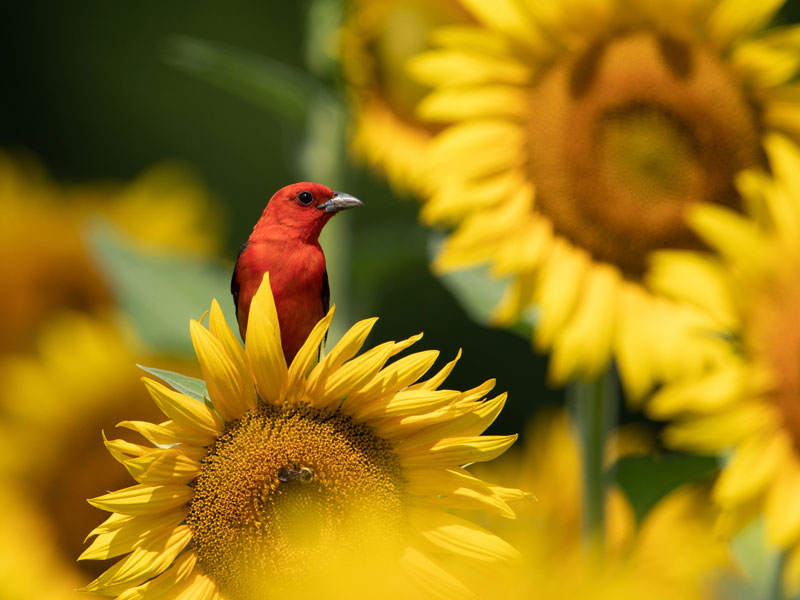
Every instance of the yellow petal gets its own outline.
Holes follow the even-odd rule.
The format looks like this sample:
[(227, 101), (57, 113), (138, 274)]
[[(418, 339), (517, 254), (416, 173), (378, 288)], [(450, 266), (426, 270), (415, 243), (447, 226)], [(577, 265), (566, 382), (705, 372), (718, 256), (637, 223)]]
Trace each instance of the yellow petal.
[(534, 334), (537, 345), (542, 350), (549, 348), (558, 332), (571, 315), (577, 302), (584, 274), (589, 265), (586, 255), (569, 246), (563, 239), (555, 238), (550, 255), (545, 261), (541, 270), (539, 290), (536, 297), (540, 310)]
[(751, 2), (747, 0), (721, 0), (709, 18), (708, 26), (710, 39), (719, 49), (726, 49), (740, 38), (763, 28), (773, 17), (785, 0), (765, 0), (761, 2)]
[(456, 466), (461, 466), (477, 462), (490, 461), (504, 453), (516, 440), (517, 434), (508, 436), (471, 436), (447, 438), (431, 444), (418, 445), (415, 440), (400, 443), (396, 448), (403, 463), (410, 466), (433, 464)]
[(370, 318), (358, 322), (349, 329), (334, 347), (314, 368), (308, 378), (308, 388), (314, 390), (325, 381), (330, 374), (358, 353), (372, 329), (377, 321), (377, 318)]
[(364, 401), (380, 396), (393, 393), (406, 387), (418, 379), (429, 370), (439, 355), (438, 351), (431, 350), (416, 353), (393, 362), (382, 370), (365, 385), (353, 393), (349, 394), (345, 404), (349, 406), (355, 406)]
[(180, 554), (171, 567), (159, 576), (141, 585), (126, 590), (118, 596), (117, 600), (168, 600), (179, 590), (183, 587), (188, 580), (192, 580), (195, 576), (196, 554), (190, 551)]
[(361, 403), (353, 407), (353, 418), (362, 421), (380, 417), (400, 416), (425, 413), (452, 402), (460, 396), (459, 391), (445, 390), (429, 391), (405, 390), (379, 399)]
[[(514, 518), (515, 514), (500, 491), (505, 490), (473, 476), (463, 468), (450, 468), (448, 469), (412, 469), (407, 471), (408, 482), (406, 486), (406, 491), (415, 503), (423, 503), (433, 506), (439, 506), (443, 509), (487, 509), (507, 518)], [(525, 497), (525, 493), (515, 489), (521, 497)]]
[(453, 121), (469, 118), (482, 118), (499, 116), (504, 117), (521, 117), (527, 105), (527, 95), (520, 88), (500, 85), (489, 85), (471, 88), (456, 88), (446, 87), (434, 91), (421, 101), (417, 108), (418, 114), (425, 120)]
[(577, 374), (590, 378), (596, 377), (609, 361), (613, 336), (617, 322), (617, 307), (621, 277), (616, 268), (601, 264), (595, 264), (589, 271), (583, 286), (581, 297), (577, 304), (573, 315), (554, 342), (550, 366), (550, 374), (554, 382), (564, 382), (568, 377)]
[(450, 374), (460, 358), (462, 354), (462, 350), (460, 348), (455, 358), (444, 366), (436, 375), (425, 381), (417, 383), (408, 387), (409, 390), (434, 390), (438, 389)]
[(748, 402), (720, 414), (692, 418), (668, 426), (663, 435), (668, 446), (690, 450), (700, 453), (714, 454), (732, 447), (748, 437), (763, 431), (770, 431), (775, 422), (775, 414), (767, 405), (757, 402)]
[(781, 466), (769, 491), (765, 508), (768, 541), (773, 545), (779, 548), (785, 548), (800, 541), (800, 486), (800, 470), (794, 458), (788, 458)]
[(192, 535), (191, 529), (186, 525), (181, 525), (170, 531), (152, 536), (139, 547), (126, 557), (115, 564), (81, 591), (99, 592), (112, 595), (116, 595), (133, 585), (137, 585), (164, 572), (191, 541)]
[(401, 559), (403, 568), (409, 578), (419, 586), (429, 597), (442, 599), (457, 598), (461, 600), (479, 600), (477, 596), (463, 584), (463, 579), (451, 573), (440, 564), (435, 561), (428, 553), (424, 553), (412, 546), (407, 546)]
[(512, 546), (495, 535), (469, 521), (441, 511), (416, 508), (409, 510), (409, 521), (412, 526), (417, 529), (422, 537), (440, 550), (458, 556), (480, 561), (501, 563), (520, 560), (520, 555)]
[(170, 449), (158, 450), (146, 456), (125, 460), (125, 466), (134, 478), (140, 483), (154, 485), (159, 485), (187, 483), (198, 475), (201, 467), (200, 462), (183, 453), (180, 449)]
[(295, 357), (289, 369), (289, 385), (288, 396), (290, 400), (297, 400), (302, 394), (306, 384), (306, 379), (311, 369), (317, 362), (320, 347), (328, 331), (336, 307), (332, 305), (326, 316), (316, 324)]
[(687, 218), (692, 227), (706, 243), (715, 249), (734, 265), (744, 268), (749, 272), (760, 272), (771, 260), (770, 247), (754, 223), (726, 208), (709, 204), (701, 204), (693, 207), (689, 210)]
[(787, 439), (777, 434), (767, 436), (754, 436), (738, 445), (722, 471), (715, 485), (713, 493), (714, 499), (724, 506), (739, 504), (751, 499), (754, 495), (762, 493), (774, 477), (777, 470), (788, 455)]
[(749, 372), (741, 363), (735, 362), (703, 376), (665, 386), (655, 393), (648, 404), (648, 412), (656, 418), (666, 418), (682, 412), (699, 413), (707, 413), (716, 412), (732, 402), (741, 398), (745, 394)]
[(78, 560), (106, 560), (134, 550), (155, 533), (172, 530), (180, 524), (186, 516), (179, 512), (175, 512), (156, 517), (143, 517), (133, 518), (112, 531), (99, 534), (88, 548), (79, 556)]
[(143, 421), (123, 421), (117, 424), (117, 427), (122, 427), (136, 432), (140, 434), (153, 444), (167, 446), (182, 442), (183, 441), (171, 431), (163, 426)]
[(212, 404), (226, 422), (242, 417), (247, 411), (256, 408), (256, 395), (247, 372), (239, 370), (222, 342), (195, 320), (190, 320), (190, 331), (192, 340)]
[(265, 273), (263, 280), (251, 303), (245, 346), (245, 350), (256, 387), (262, 400), (275, 404), (282, 402), (285, 397), (288, 384), (288, 371), (281, 344), (280, 333), (274, 301), (269, 283), (269, 274)]
[(387, 342), (369, 350), (344, 364), (329, 376), (323, 385), (310, 394), (313, 404), (321, 408), (333, 405), (339, 406), (345, 397), (351, 396), (353, 392), (373, 380), (391, 356), (394, 348), (394, 342)]
[(160, 383), (148, 378), (142, 378), (145, 386), (159, 409), (179, 426), (194, 432), (206, 439), (209, 443), (221, 433), (224, 427), (222, 421), (203, 403), (166, 387)]
[(102, 510), (130, 515), (138, 515), (159, 514), (173, 509), (177, 509), (187, 503), (192, 498), (193, 492), (191, 488), (181, 485), (162, 485), (158, 486), (138, 484), (88, 500), (91, 505)]

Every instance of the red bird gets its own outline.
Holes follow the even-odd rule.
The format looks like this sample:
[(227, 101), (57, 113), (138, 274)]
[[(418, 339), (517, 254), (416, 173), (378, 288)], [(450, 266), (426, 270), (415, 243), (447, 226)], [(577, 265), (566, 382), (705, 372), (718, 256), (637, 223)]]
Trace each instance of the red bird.
[(247, 242), (243, 244), (238, 254), (231, 282), (231, 286), (241, 337), (245, 340), (250, 304), (266, 271), (270, 273), (270, 282), (279, 321), (282, 345), (286, 361), (290, 363), (315, 325), (329, 311), (330, 291), (324, 254), (318, 240), (324, 225), (339, 211), (364, 204), (350, 195), (336, 192), (321, 184), (303, 182), (286, 186), (275, 193), (269, 201)]

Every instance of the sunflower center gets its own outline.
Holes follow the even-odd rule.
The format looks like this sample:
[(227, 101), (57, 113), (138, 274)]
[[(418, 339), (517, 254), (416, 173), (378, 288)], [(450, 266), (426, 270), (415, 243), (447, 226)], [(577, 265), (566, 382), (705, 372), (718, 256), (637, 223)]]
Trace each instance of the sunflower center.
[(712, 202), (739, 209), (739, 199), (732, 181), (739, 170), (762, 163), (757, 116), (739, 84), (715, 55), (703, 48), (649, 32), (628, 32), (590, 46), (581, 54), (546, 71), (531, 94), (529, 159), (528, 167), (537, 186), (537, 208), (551, 220), (557, 233), (590, 252), (595, 259), (615, 264), (629, 278), (638, 279), (645, 270), (647, 253), (658, 248), (696, 248), (700, 245), (683, 220), (688, 205), (698, 202)]
[(777, 286), (770, 286), (768, 291), (757, 296), (751, 304), (753, 312), (747, 322), (751, 323), (749, 331), (748, 346), (753, 348), (755, 355), (765, 359), (772, 377), (771, 397), (783, 418), (784, 425), (792, 436), (796, 450), (800, 453), (800, 283), (797, 279), (796, 270), (781, 278)]
[(330, 564), (339, 556), (352, 555), (378, 540), (385, 546), (400, 541), (403, 517), (402, 501), (404, 482), (396, 454), (386, 441), (376, 436), (370, 428), (339, 412), (303, 406), (287, 407), (263, 406), (229, 425), (204, 460), (201, 472), (193, 484), (195, 492), (186, 521), (193, 530), (193, 544), (203, 571), (214, 578), (227, 597), (234, 599), (269, 598), (279, 590), (286, 591), (316, 572), (321, 564)]

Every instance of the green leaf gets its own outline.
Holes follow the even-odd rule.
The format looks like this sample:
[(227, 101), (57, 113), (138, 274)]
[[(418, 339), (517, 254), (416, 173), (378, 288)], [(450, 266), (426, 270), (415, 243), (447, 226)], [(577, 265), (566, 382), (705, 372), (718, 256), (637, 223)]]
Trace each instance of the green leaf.
[(137, 364), (139, 368), (160, 379), (171, 386), (175, 390), (195, 399), (202, 402), (206, 402), (207, 396), (207, 387), (205, 381), (170, 371), (145, 366)]
[[(232, 311), (229, 287), (232, 267), (218, 262), (187, 256), (164, 255), (142, 247), (127, 239), (106, 221), (94, 220), (88, 227), (88, 240), (95, 259), (110, 285), (118, 305), (148, 350), (183, 355), (194, 355), (189, 332), (189, 318), (199, 319), (209, 309), (212, 298), (217, 298), (225, 309)], [(228, 317), (228, 322), (236, 332), (235, 321)]]
[(683, 484), (710, 479), (718, 471), (718, 463), (715, 457), (670, 452), (654, 456), (629, 456), (620, 458), (613, 467), (615, 479), (623, 490), (631, 503), (638, 521), (640, 521), (655, 504), (670, 492)]
[(167, 63), (215, 86), (239, 96), (298, 125), (303, 124), (313, 98), (331, 93), (312, 76), (299, 69), (263, 56), (210, 41), (184, 36), (173, 36), (168, 40), (164, 58)]

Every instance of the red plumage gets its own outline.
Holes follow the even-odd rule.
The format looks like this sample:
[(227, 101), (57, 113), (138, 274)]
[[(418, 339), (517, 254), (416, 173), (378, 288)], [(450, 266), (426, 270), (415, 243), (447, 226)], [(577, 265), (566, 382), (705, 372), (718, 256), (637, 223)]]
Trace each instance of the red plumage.
[(247, 242), (243, 245), (236, 260), (231, 285), (241, 336), (245, 339), (251, 301), (266, 272), (270, 272), (270, 283), (277, 311), (285, 360), (290, 363), (314, 326), (327, 313), (330, 297), (324, 253), (318, 239), (325, 224), (340, 210), (361, 205), (361, 201), (320, 184), (302, 182), (287, 186), (275, 193), (269, 201)]

